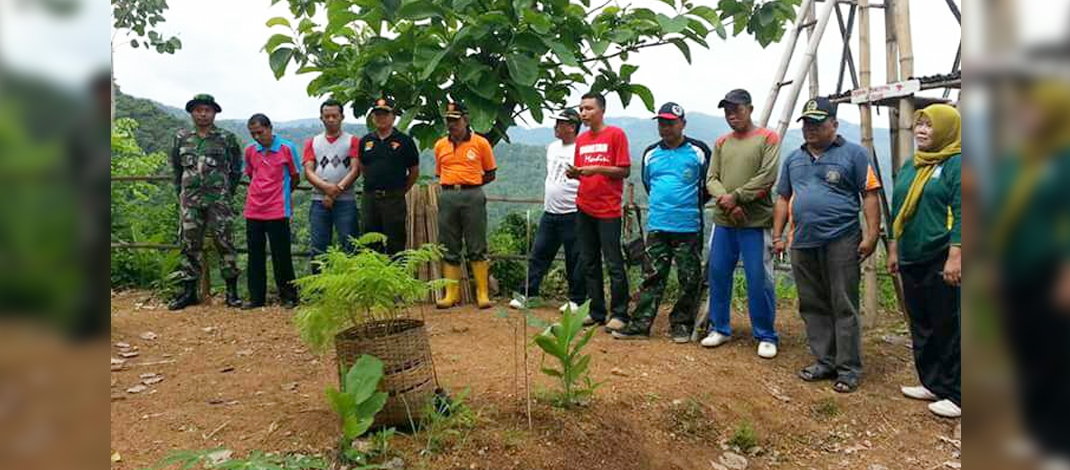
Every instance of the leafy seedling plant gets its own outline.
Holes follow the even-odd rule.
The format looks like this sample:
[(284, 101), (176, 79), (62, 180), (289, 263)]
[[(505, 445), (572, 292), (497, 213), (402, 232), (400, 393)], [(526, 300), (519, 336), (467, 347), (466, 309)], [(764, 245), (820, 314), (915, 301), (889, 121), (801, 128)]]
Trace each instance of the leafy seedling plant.
[(540, 365), (540, 370), (545, 374), (558, 380), (561, 388), (556, 401), (558, 406), (567, 408), (584, 403), (585, 399), (591, 396), (599, 385), (591, 380), (589, 373), (590, 355), (582, 354), (583, 350), (595, 333), (594, 327), (583, 331), (583, 320), (588, 316), (589, 300), (577, 310), (568, 309), (561, 316), (561, 320), (550, 325), (534, 337), (534, 343), (545, 353), (556, 359), (560, 367), (556, 368)]
[(420, 266), (441, 259), (442, 251), (440, 245), (426, 244), (417, 249), (407, 250), (391, 256), (373, 250), (376, 245), (386, 242), (386, 237), (378, 233), (369, 233), (353, 241), (357, 252), (353, 255), (333, 248), (313, 261), (319, 266), (320, 272), (296, 280), (301, 296), (301, 306), (293, 319), (302, 339), (315, 353), (324, 353), (330, 350), (336, 335), (348, 329), (370, 322), (399, 319), (416, 302), (426, 299), (431, 292), (453, 281), (443, 279), (428, 281), (419, 280), (415, 274)]
[[(339, 440), (340, 454), (343, 460), (356, 465), (368, 465), (369, 461), (379, 456), (380, 450), (386, 447), (380, 440), (388, 440), (393, 433), (392, 429), (386, 431), (385, 438), (381, 435), (373, 440), (379, 442), (368, 452), (354, 448), (353, 441), (366, 433), (373, 425), (375, 416), (384, 406), (388, 397), (387, 393), (376, 390), (384, 374), (384, 365), (379, 359), (369, 355), (361, 355), (345, 374), (341, 392), (330, 386), (326, 391), (328, 402), (341, 419), (343, 433)], [(361, 468), (378, 468), (376, 467), (357, 467)]]

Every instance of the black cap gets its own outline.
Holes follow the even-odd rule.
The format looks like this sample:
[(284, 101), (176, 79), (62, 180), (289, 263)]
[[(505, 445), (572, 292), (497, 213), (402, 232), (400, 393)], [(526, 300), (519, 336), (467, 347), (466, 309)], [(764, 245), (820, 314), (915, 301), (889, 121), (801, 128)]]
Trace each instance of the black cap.
[(393, 113), (395, 111), (396, 105), (395, 101), (391, 98), (387, 97), (382, 97), (377, 99), (372, 107), (372, 111), (385, 111)]
[(721, 108), (725, 108), (728, 104), (737, 105), (748, 105), (752, 103), (751, 95), (745, 89), (735, 89), (728, 92), (724, 98), (719, 102), (718, 107)]
[(558, 121), (566, 121), (575, 124), (582, 122), (581, 118), (579, 114), (575, 109), (571, 108), (567, 108), (552, 116)]
[(445, 117), (448, 119), (457, 119), (468, 115), (468, 111), (466, 106), (462, 103), (458, 102), (451, 102), (447, 104), (445, 111)]
[(831, 102), (827, 97), (817, 97), (806, 102), (803, 108), (802, 115), (796, 121), (800, 121), (804, 119), (814, 122), (822, 122), (829, 118), (836, 118), (837, 106)]
[(186, 103), (185, 109), (187, 113), (191, 113), (195, 106), (203, 104), (212, 107), (216, 113), (220, 113), (222, 111), (221, 106), (217, 103), (212, 95), (203, 93), (196, 95)]
[(666, 119), (670, 120), (685, 119), (685, 111), (681, 106), (673, 102), (667, 102), (661, 106), (657, 115), (652, 119)]

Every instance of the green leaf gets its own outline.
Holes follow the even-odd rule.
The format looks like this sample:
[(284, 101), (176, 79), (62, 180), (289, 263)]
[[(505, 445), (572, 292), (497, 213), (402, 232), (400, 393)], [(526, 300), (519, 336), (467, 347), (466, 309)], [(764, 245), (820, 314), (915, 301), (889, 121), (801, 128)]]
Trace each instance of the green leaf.
[(433, 17), (437, 17), (441, 15), (437, 7), (431, 2), (427, 0), (406, 0), (396, 12), (397, 18), (406, 19), (412, 21), (418, 21)]
[(551, 50), (556, 55), (563, 65), (575, 67), (579, 66), (580, 64), (570, 48), (563, 44), (555, 40), (544, 38), (544, 41)]
[(491, 73), (485, 73), (480, 75), (478, 80), (475, 84), (469, 83), (469, 88), (478, 95), (483, 98), (490, 100), (496, 100), (499, 88), (499, 81), (496, 76)]
[(390, 63), (374, 63), (365, 67), (365, 70), (375, 85), (380, 86), (385, 85), (390, 76), (392, 71), (392, 67)]
[(661, 28), (663, 33), (668, 34), (673, 34), (682, 32), (688, 25), (687, 19), (685, 16), (681, 15), (671, 18), (666, 15), (658, 13), (656, 17), (657, 22)]
[(453, 0), (453, 9), (459, 12), (463, 10), (472, 4), (476, 2), (476, 0)]
[(550, 326), (546, 321), (531, 313), (527, 313), (527, 322), (528, 326), (542, 330)]
[(344, 390), (345, 393), (352, 395), (354, 402), (358, 404), (366, 400), (371, 397), (383, 376), (384, 367), (382, 362), (373, 356), (367, 355), (362, 355), (357, 360), (350, 368), (345, 377)]
[(524, 21), (530, 25), (530, 28), (541, 35), (545, 35), (549, 34), (553, 26), (552, 22), (548, 14), (532, 9), (525, 9), (523, 12)]
[(343, 421), (343, 434), (349, 439), (353, 439), (362, 435), (371, 427), (374, 422), (374, 417), (360, 417), (353, 415), (346, 417)]
[(524, 86), (532, 86), (537, 81), (539, 73), (538, 66), (538, 61), (530, 55), (519, 53), (512, 53), (507, 56), (506, 61), (510, 76), (516, 82)]
[(298, 28), (298, 32), (302, 34), (307, 34), (311, 32), (315, 26), (314, 22), (308, 18), (303, 18), (300, 22)]
[(277, 25), (281, 25), (287, 27), (291, 27), (289, 20), (283, 17), (273, 17), (266, 22), (266, 27), (272, 27)]
[(687, 62), (691, 65), (691, 54), (689, 46), (685, 40), (678, 38), (668, 40), (673, 44), (679, 49), (684, 56)]
[(269, 65), (277, 80), (281, 78), (285, 73), (286, 68), (293, 54), (293, 49), (285, 47), (281, 47), (274, 50), (269, 57)]
[(389, 396), (386, 392), (377, 392), (366, 400), (358, 404), (354, 411), (357, 416), (362, 417), (369, 417), (373, 418), (384, 406)]
[(549, 333), (551, 328), (547, 328), (543, 333), (541, 333), (534, 338), (534, 342), (546, 353), (559, 359), (567, 359), (567, 352), (563, 350), (559, 347), (555, 337)]
[(544, 374), (553, 377), (561, 378), (564, 375), (559, 371), (555, 369), (544, 367), (540, 369)]
[(265, 42), (264, 50), (268, 51), (269, 53), (273, 51), (279, 46), (286, 43), (293, 44), (293, 39), (289, 35), (283, 34), (275, 34), (270, 37), (266, 43)]
[(629, 81), (631, 76), (639, 67), (631, 64), (622, 64), (619, 74), (621, 80), (626, 82)]
[(439, 52), (426, 64), (424, 69), (420, 76), (420, 80), (426, 80), (435, 72), (438, 67), (438, 65), (445, 56), (449, 53), (450, 49), (449, 47), (445, 47)]
[(467, 104), (471, 118), (470, 124), (474, 131), (485, 134), (490, 131), (497, 117), (497, 107), (495, 102), (478, 99), (469, 99)]
[(592, 53), (596, 56), (600, 56), (604, 55), (609, 46), (609, 41), (595, 40), (593, 41), (589, 41)]

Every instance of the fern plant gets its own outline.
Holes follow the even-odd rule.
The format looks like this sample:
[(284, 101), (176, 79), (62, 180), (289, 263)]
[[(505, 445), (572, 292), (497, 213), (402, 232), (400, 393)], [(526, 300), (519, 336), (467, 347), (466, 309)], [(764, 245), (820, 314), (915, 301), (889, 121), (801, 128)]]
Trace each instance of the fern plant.
[(293, 319), (301, 337), (314, 352), (321, 353), (328, 351), (338, 333), (368, 322), (397, 319), (416, 302), (425, 299), (428, 294), (452, 281), (442, 279), (424, 282), (416, 277), (417, 270), (421, 265), (441, 259), (442, 251), (440, 245), (426, 244), (417, 249), (406, 250), (392, 256), (374, 251), (371, 247), (386, 241), (386, 237), (378, 233), (370, 233), (354, 240), (356, 254), (348, 254), (334, 247), (313, 261), (319, 266), (319, 272), (296, 280), (302, 300), (301, 306)]
[(594, 392), (599, 384), (592, 381), (589, 375), (590, 356), (581, 353), (596, 331), (592, 328), (583, 333), (583, 320), (588, 316), (589, 300), (577, 310), (568, 309), (561, 317), (560, 321), (550, 325), (534, 337), (534, 343), (545, 353), (555, 358), (560, 365), (559, 369), (544, 366), (540, 368), (544, 374), (558, 379), (561, 385), (559, 404), (567, 408), (580, 403)]

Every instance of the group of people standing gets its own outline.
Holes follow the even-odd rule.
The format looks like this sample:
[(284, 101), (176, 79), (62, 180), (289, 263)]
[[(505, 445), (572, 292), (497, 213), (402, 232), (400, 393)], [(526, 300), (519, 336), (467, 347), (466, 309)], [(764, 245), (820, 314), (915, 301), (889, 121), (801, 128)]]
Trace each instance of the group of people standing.
[[(579, 112), (568, 110), (555, 116), (557, 141), (548, 146), (544, 211), (530, 256), (526, 295), (535, 296), (559, 247), (564, 246), (569, 295), (563, 310), (590, 300), (586, 325), (602, 325), (616, 340), (648, 339), (673, 263), (677, 269), (679, 294), (669, 316), (670, 336), (675, 343), (689, 343), (704, 286), (708, 282), (709, 328), (700, 345), (713, 349), (732, 340), (730, 314), (735, 269), (742, 257), (751, 329), (760, 358), (772, 359), (778, 354), (773, 260), (788, 252), (813, 363), (797, 372), (800, 379), (811, 382), (831, 380), (837, 393), (856, 391), (863, 375), (859, 314), (860, 264), (875, 251), (881, 228), (879, 192), (883, 190), (866, 149), (838, 134), (837, 106), (824, 97), (807, 101), (802, 112), (804, 144), (780, 159), (780, 135), (751, 121), (753, 106), (749, 92), (737, 88), (719, 102), (731, 131), (710, 145), (686, 135), (686, 113), (678, 103), (665, 103), (655, 117), (661, 139), (644, 150), (640, 162), (642, 183), (648, 194), (649, 208), (645, 246), (646, 266), (632, 311), (621, 243), (623, 181), (632, 172), (627, 137), (621, 129), (604, 123), (605, 99), (599, 94), (583, 95)], [(918, 112), (914, 122), (918, 153), (902, 168), (893, 192), (893, 225), (888, 246), (888, 271), (902, 276), (920, 385), (902, 387), (904, 396), (929, 401), (932, 412), (945, 417), (961, 416), (960, 337), (961, 228), (959, 184), (961, 121), (956, 108), (938, 103)], [(712, 209), (712, 226), (704, 272), (702, 250), (706, 208)], [(603, 263), (611, 284), (608, 310), (604, 299)], [(513, 299), (511, 307), (523, 308), (521, 299)]]
[[(807, 101), (802, 113), (804, 144), (780, 159), (780, 135), (753, 122), (751, 95), (737, 88), (718, 103), (731, 130), (711, 146), (686, 134), (686, 112), (678, 103), (665, 103), (654, 117), (661, 140), (643, 150), (639, 171), (649, 199), (644, 273), (633, 311), (622, 245), (624, 180), (631, 175), (630, 145), (623, 129), (605, 123), (606, 100), (600, 93), (585, 93), (578, 108), (554, 114), (556, 140), (547, 147), (544, 210), (530, 255), (525, 294), (536, 297), (557, 251), (563, 246), (569, 297), (562, 310), (590, 301), (586, 326), (602, 325), (616, 340), (648, 339), (672, 268), (676, 264), (680, 294), (670, 313), (670, 336), (675, 343), (690, 342), (702, 294), (708, 282), (709, 327), (700, 345), (715, 348), (733, 339), (730, 315), (735, 268), (742, 257), (751, 329), (760, 358), (772, 359), (778, 354), (773, 260), (789, 251), (801, 312), (814, 362), (797, 373), (803, 381), (832, 380), (835, 392), (848, 393), (858, 389), (862, 376), (859, 300), (860, 263), (873, 253), (880, 236), (879, 182), (866, 149), (838, 134), (837, 106), (824, 97)], [(204, 232), (210, 230), (222, 253), (227, 305), (254, 308), (265, 304), (265, 236), (271, 245), (274, 273), (283, 304), (291, 308), (297, 301), (290, 251), (291, 192), (303, 174), (314, 189), (310, 212), (312, 254), (324, 253), (335, 231), (344, 250), (351, 250), (361, 214), (365, 232), (385, 233), (388, 242), (376, 249), (395, 254), (406, 246), (406, 194), (419, 177), (419, 153), (412, 139), (393, 127), (397, 116), (393, 99), (378, 99), (370, 112), (375, 129), (360, 139), (342, 131), (343, 104), (329, 99), (319, 108), (325, 131), (306, 142), (299, 157), (295, 144), (273, 134), (270, 119), (259, 113), (248, 120), (252, 143), (242, 151), (235, 136), (213, 125), (220, 107), (210, 95), (198, 95), (187, 104), (195, 128), (178, 132), (171, 154), (182, 217), (182, 291), (169, 307), (176, 310), (195, 303)], [(915, 115), (916, 156), (904, 165), (894, 189), (888, 270), (902, 276), (920, 385), (901, 389), (907, 397), (933, 401), (929, 408), (939, 416), (961, 415), (959, 309), (961, 273), (960, 198), (961, 121), (955, 107), (934, 104)], [(434, 145), (435, 171), (442, 189), (438, 210), (439, 242), (444, 246), (443, 277), (453, 280), (436, 306), (447, 309), (459, 303), (462, 263), (468, 261), (479, 308), (490, 308), (485, 185), (496, 179), (497, 166), (491, 143), (471, 130), (465, 104), (451, 101), (444, 110), (448, 134)], [(230, 237), (230, 201), (243, 174), (250, 177), (245, 209), (249, 253), (248, 280), (249, 300), (242, 304), (237, 294), (237, 256)], [(359, 211), (352, 186), (362, 175), (364, 184)], [(704, 242), (706, 208), (713, 212), (711, 238)], [(609, 275), (609, 303), (605, 301), (604, 271)], [(710, 247), (703, 267), (703, 245)]]

